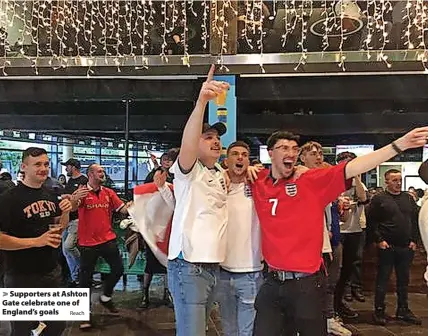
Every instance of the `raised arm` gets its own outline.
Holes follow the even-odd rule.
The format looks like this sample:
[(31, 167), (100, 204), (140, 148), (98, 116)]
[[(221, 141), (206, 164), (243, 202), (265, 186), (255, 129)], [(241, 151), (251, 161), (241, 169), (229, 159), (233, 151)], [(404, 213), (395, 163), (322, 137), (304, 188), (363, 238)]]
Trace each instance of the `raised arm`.
[(355, 189), (356, 195), (358, 199), (359, 203), (365, 203), (367, 200), (367, 194), (363, 184), (361, 180), (361, 176), (359, 175), (354, 178), (355, 182)]
[(390, 159), (401, 152), (413, 148), (423, 147), (427, 143), (428, 137), (428, 126), (427, 126), (414, 129), (392, 143), (366, 155), (355, 158), (347, 164), (345, 173), (347, 179), (351, 178), (366, 172), (376, 167), (382, 163)]
[(198, 147), (200, 138), (202, 133), (202, 129), (205, 110), (208, 101), (213, 99), (224, 90), (229, 89), (229, 84), (222, 82), (214, 81), (213, 78), (215, 69), (215, 65), (212, 65), (208, 74), (207, 80), (203, 83), (196, 105), (189, 118), (184, 129), (183, 134), (181, 148), (178, 158), (180, 167), (183, 171), (190, 171), (195, 163), (198, 155)]
[(175, 198), (171, 190), (168, 186), (166, 182), (167, 172), (157, 171), (155, 174), (154, 178), (154, 182), (157, 187), (159, 192), (169, 209), (174, 210), (175, 208)]

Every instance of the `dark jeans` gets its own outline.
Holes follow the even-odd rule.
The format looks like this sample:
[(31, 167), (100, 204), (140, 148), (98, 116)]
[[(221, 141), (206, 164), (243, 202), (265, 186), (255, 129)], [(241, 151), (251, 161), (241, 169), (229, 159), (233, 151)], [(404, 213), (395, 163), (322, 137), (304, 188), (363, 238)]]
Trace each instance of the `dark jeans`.
[(323, 313), (324, 303), (324, 276), (320, 271), (315, 274), (304, 278), (282, 281), (276, 280), (270, 273), (260, 289), (255, 302), (256, 314), (254, 325), (254, 336), (284, 336), (295, 335), (297, 331), (300, 336), (327, 336), (327, 326), (326, 319)]
[[(41, 275), (39, 274), (13, 274), (5, 273), (5, 288), (59, 288), (61, 283), (61, 269), (59, 266), (49, 273)], [(11, 336), (18, 336), (31, 335), (31, 330), (36, 329), (39, 324), (39, 321), (11, 321), (12, 331)], [(41, 321), (47, 325), (43, 332), (43, 336), (60, 336), (63, 332), (66, 326), (66, 321)]]
[(336, 285), (339, 278), (342, 260), (342, 245), (340, 244), (336, 247), (332, 247), (333, 251), (332, 253), (333, 257), (332, 261), (329, 254), (323, 254), (324, 264), (327, 269), (327, 275), (325, 279), (325, 315), (327, 319), (333, 318), (335, 316), (334, 303), (334, 297)]
[(385, 298), (388, 284), (393, 268), (395, 269), (396, 277), (397, 301), (397, 308), (408, 308), (408, 288), (410, 268), (414, 257), (414, 251), (407, 247), (398, 247), (394, 246), (386, 249), (378, 249), (378, 260), (375, 295), (375, 309), (385, 309)]
[(358, 258), (358, 250), (360, 245), (362, 232), (358, 232), (356, 233), (344, 233), (340, 236), (342, 236), (343, 253), (342, 266), (339, 279), (336, 286), (335, 297), (335, 312), (338, 308), (341, 305), (347, 282), (351, 281), (351, 277), (354, 269), (354, 263)]
[(101, 257), (105, 260), (110, 267), (111, 270), (109, 275), (105, 279), (103, 285), (103, 294), (107, 296), (111, 297), (115, 286), (123, 274), (123, 265), (121, 256), (115, 240), (113, 240), (99, 245), (88, 247), (80, 247), (81, 256), (80, 265), (80, 288), (91, 288), (92, 277), (98, 258)]
[(353, 264), (353, 269), (350, 281), (350, 286), (353, 288), (358, 288), (362, 289), (362, 264), (364, 248), (366, 240), (366, 232), (364, 228), (361, 234), (360, 240), (360, 244), (357, 251), (356, 259)]

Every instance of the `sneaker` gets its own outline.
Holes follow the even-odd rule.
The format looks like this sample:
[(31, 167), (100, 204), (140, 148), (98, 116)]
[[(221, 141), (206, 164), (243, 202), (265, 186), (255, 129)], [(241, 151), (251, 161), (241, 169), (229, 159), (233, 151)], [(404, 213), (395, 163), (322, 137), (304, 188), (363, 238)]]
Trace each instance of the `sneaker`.
[(119, 311), (115, 306), (112, 299), (106, 302), (102, 301), (100, 297), (99, 301), (104, 307), (112, 313), (116, 314), (120, 312)]
[(361, 302), (365, 302), (365, 297), (363, 293), (362, 292), (361, 288), (352, 288), (351, 292), (353, 297), (354, 298), (358, 301)]
[(381, 308), (376, 308), (373, 314), (373, 319), (374, 323), (378, 325), (385, 326), (386, 324), (386, 319), (385, 310)]
[(79, 326), (79, 329), (82, 331), (87, 331), (93, 328), (94, 324), (93, 323), (93, 319), (91, 314), (89, 321), (82, 321)]
[(340, 306), (338, 307), (337, 312), (341, 317), (350, 319), (357, 318), (359, 315), (356, 311), (349, 307), (346, 303), (342, 302)]
[(333, 318), (329, 318), (331, 319), (327, 319), (327, 329), (329, 334), (340, 336), (352, 336), (352, 332), (351, 331), (347, 329)]
[(422, 321), (414, 315), (414, 314), (410, 309), (406, 308), (400, 308), (397, 310), (396, 317), (397, 319), (405, 322), (408, 323), (416, 325), (421, 325), (422, 323)]
[(150, 303), (148, 292), (145, 294), (143, 294), (143, 296), (141, 304), (140, 303), (139, 308), (145, 309), (149, 307)]
[(38, 336), (42, 335), (43, 331), (47, 326), (45, 323), (41, 322), (39, 322), (39, 324), (37, 328), (33, 330), (31, 330), (31, 336)]
[(78, 288), (79, 286), (79, 282), (75, 281), (72, 281), (68, 283), (68, 288)]
[(346, 286), (345, 290), (344, 297), (343, 297), (345, 301), (350, 302), (354, 301), (353, 300), (353, 298), (350, 286)]
[(344, 324), (343, 320), (342, 319), (339, 315), (336, 315), (334, 318), (334, 320), (338, 323), (343, 326)]
[(92, 283), (92, 287), (96, 289), (100, 289), (102, 286), (102, 281), (93, 280)]

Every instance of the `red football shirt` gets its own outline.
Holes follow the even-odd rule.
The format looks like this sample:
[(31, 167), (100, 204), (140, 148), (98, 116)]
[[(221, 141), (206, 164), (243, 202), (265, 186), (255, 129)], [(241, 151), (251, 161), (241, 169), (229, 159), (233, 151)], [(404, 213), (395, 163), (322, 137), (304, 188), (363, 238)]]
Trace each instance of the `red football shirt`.
[(263, 255), (269, 266), (275, 269), (287, 271), (314, 273), (320, 269), (322, 259), (321, 255), (323, 239), (324, 209), (327, 205), (338, 197), (345, 190), (347, 185), (345, 179), (345, 163), (330, 168), (312, 169), (305, 173), (297, 180), (291, 179), (287, 180), (281, 179), (275, 182), (269, 175), (269, 170), (265, 170), (259, 173), (259, 177), (253, 185), (253, 197), (261, 226)]
[(88, 194), (80, 203), (78, 211), (78, 217), (79, 221), (78, 226), (78, 241), (80, 246), (93, 246), (101, 244), (116, 238), (116, 235), (113, 230), (112, 225), (112, 211), (119, 211), (124, 205), (124, 204), (113, 190), (105, 187), (101, 187), (98, 193), (92, 190)]

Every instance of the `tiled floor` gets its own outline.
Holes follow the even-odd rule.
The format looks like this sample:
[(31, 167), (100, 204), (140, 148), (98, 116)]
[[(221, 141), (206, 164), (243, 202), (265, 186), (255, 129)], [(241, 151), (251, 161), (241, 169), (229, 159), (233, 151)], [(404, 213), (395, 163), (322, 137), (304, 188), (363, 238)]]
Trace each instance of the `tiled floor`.
[[(95, 306), (95, 318), (98, 326), (92, 331), (83, 333), (78, 330), (78, 322), (70, 325), (64, 336), (76, 335), (107, 336), (174, 336), (174, 317), (173, 310), (161, 305), (159, 300), (155, 301), (153, 306), (145, 310), (137, 309), (141, 293), (138, 289), (139, 285), (137, 281), (130, 279), (126, 292), (119, 284), (115, 299), (121, 311), (119, 316), (111, 315), (98, 305)], [(368, 295), (366, 303), (355, 303), (351, 305), (361, 313), (357, 321), (349, 321), (348, 327), (353, 331), (353, 335), (370, 336), (387, 336), (428, 335), (428, 297), (424, 294), (410, 294), (410, 301), (411, 308), (415, 314), (423, 319), (423, 326), (410, 326), (391, 320), (386, 327), (375, 326), (371, 323), (372, 305), (372, 297)], [(214, 310), (210, 322), (209, 336), (222, 335), (218, 315)], [(388, 295), (388, 313), (393, 316), (395, 312), (395, 299), (394, 295)], [(154, 287), (153, 295), (157, 297), (162, 292), (159, 280)]]

